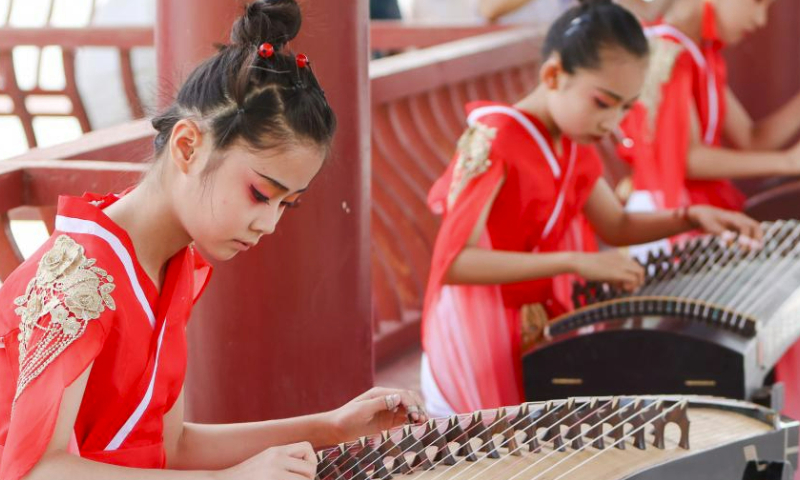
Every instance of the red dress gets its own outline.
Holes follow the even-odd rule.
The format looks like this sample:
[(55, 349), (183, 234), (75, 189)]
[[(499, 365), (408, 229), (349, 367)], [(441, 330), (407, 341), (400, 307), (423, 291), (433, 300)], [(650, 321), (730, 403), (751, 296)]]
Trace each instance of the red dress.
[(593, 148), (579, 145), (566, 138), (562, 139), (562, 157), (556, 155), (548, 132), (537, 118), (510, 106), (486, 102), (476, 102), (467, 106), (469, 128), (459, 142), (458, 152), (445, 173), (434, 185), (428, 198), (432, 211), (445, 215), (435, 245), (423, 313), (423, 347), (426, 355), (423, 372), (429, 367), (434, 385), (451, 410), (462, 412), (520, 403), (523, 399), (520, 355), (520, 307), (530, 304), (543, 304), (551, 317), (565, 311), (566, 305), (555, 299), (556, 283), (549, 279), (502, 285), (444, 285), (443, 278), (451, 264), (467, 243), (482, 211), (499, 183), (505, 178), (486, 221), (486, 228), (477, 245), (484, 248), (520, 252), (551, 252), (561, 250), (564, 240), (602, 172), (602, 166)]
[(633, 167), (633, 179), (635, 190), (650, 192), (657, 208), (673, 208), (694, 204), (708, 204), (727, 209), (739, 210), (743, 208), (745, 198), (729, 180), (689, 180), (686, 174), (686, 163), (691, 141), (690, 119), (693, 111), (698, 115), (701, 140), (708, 146), (720, 146), (726, 108), (727, 69), (722, 52), (723, 45), (717, 33), (715, 12), (712, 4), (706, 1), (702, 21), (702, 41), (700, 46), (675, 27), (662, 23), (646, 28), (653, 50), (649, 75), (642, 97), (642, 105), (638, 105), (622, 124), (621, 129), (638, 147), (628, 157)]
[(60, 197), (55, 230), (46, 243), (7, 278), (0, 292), (0, 338), (0, 479), (16, 480), (26, 475), (41, 457), (52, 436), (63, 391), (94, 362), (76, 420), (70, 451), (88, 459), (129, 467), (165, 468), (166, 462), (163, 440), (163, 416), (171, 409), (182, 388), (186, 365), (185, 329), (192, 307), (206, 284), (211, 268), (191, 246), (183, 249), (169, 261), (162, 291), (159, 293), (138, 262), (128, 234), (101, 211), (119, 197), (87, 195), (81, 198)]

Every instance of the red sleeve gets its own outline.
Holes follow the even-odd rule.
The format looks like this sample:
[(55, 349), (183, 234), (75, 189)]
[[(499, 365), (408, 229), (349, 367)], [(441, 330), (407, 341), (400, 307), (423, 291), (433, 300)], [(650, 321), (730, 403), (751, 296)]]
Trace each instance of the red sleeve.
[(492, 149), (488, 156), (481, 159), (472, 159), (468, 166), (459, 165), (459, 154), (457, 154), (444, 176), (436, 182), (429, 196), (429, 203), (435, 212), (444, 210), (444, 216), (434, 248), (425, 303), (425, 310), (439, 291), (443, 278), (453, 261), (463, 249), (469, 239), (482, 212), (491, 198), (498, 183), (502, 181), (505, 171), (506, 162)]
[(25, 263), (0, 290), (2, 305), (14, 305), (0, 311), (0, 329), (4, 346), (0, 351), (0, 479), (19, 480), (39, 461), (52, 437), (63, 393), (88, 367), (99, 354), (112, 323), (116, 307), (113, 295), (114, 281), (95, 259), (86, 258), (84, 247), (65, 234), (53, 240), (41, 259)]

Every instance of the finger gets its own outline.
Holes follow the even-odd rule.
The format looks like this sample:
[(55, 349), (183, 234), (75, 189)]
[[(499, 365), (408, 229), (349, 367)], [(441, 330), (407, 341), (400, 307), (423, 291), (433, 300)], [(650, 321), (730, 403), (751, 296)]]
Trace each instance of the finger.
[(300, 475), (306, 478), (313, 479), (316, 475), (317, 465), (316, 463), (293, 457), (287, 457), (282, 461), (283, 467), (286, 471)]
[(410, 393), (413, 397), (420, 409), (421, 419), (418, 421), (423, 422), (428, 420), (428, 416), (427, 412), (425, 408), (425, 403), (422, 397), (418, 392), (414, 391), (410, 391)]
[(395, 412), (400, 404), (401, 398), (399, 394), (391, 393), (390, 394), (382, 395), (376, 398), (362, 401), (367, 414), (374, 415), (386, 411)]
[[(401, 407), (412, 417), (412, 421), (417, 422), (419, 419), (419, 402), (410, 391), (404, 390), (397, 390), (396, 392), (401, 398), (399, 407)], [(417, 411), (409, 411), (409, 407), (414, 407), (411, 409)]]
[(300, 442), (298, 443), (286, 445), (282, 447), (284, 453), (291, 457), (311, 462), (316, 463), (316, 457), (313, 448), (309, 442)]

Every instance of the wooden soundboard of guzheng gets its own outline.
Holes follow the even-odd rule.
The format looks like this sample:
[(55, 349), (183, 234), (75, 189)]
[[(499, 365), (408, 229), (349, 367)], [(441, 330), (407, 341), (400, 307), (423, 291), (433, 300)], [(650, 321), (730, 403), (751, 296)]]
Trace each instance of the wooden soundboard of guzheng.
[(585, 398), (535, 403), (433, 420), (423, 425), (407, 426), (318, 453), (318, 480), (417, 479), (467, 480), (490, 479), (501, 480), (610, 479), (639, 478), (644, 479), (741, 478), (747, 459), (743, 449), (748, 448), (764, 458), (789, 461), (796, 466), (799, 424), (767, 409), (749, 403), (708, 397), (642, 396)]
[(610, 319), (638, 316), (666, 316), (705, 324), (749, 338), (758, 337), (762, 364), (773, 365), (800, 336), (800, 231), (800, 223), (795, 220), (762, 223), (765, 237), (762, 249), (751, 249), (738, 242), (724, 241), (720, 237), (709, 236), (697, 237), (679, 246), (651, 254), (645, 263), (646, 281), (635, 293), (622, 292), (607, 283), (593, 282), (575, 285), (573, 296), (576, 311), (554, 320), (548, 327), (547, 336), (553, 337)]

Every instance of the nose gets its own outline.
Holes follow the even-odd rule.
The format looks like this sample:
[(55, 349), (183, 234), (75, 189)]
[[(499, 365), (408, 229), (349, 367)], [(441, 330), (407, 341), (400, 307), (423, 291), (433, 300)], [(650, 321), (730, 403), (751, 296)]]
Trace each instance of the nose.
[(264, 206), (264, 208), (259, 211), (259, 214), (250, 225), (251, 230), (258, 233), (259, 237), (272, 234), (274, 232), (283, 212), (283, 209), (278, 201), (273, 204)]

